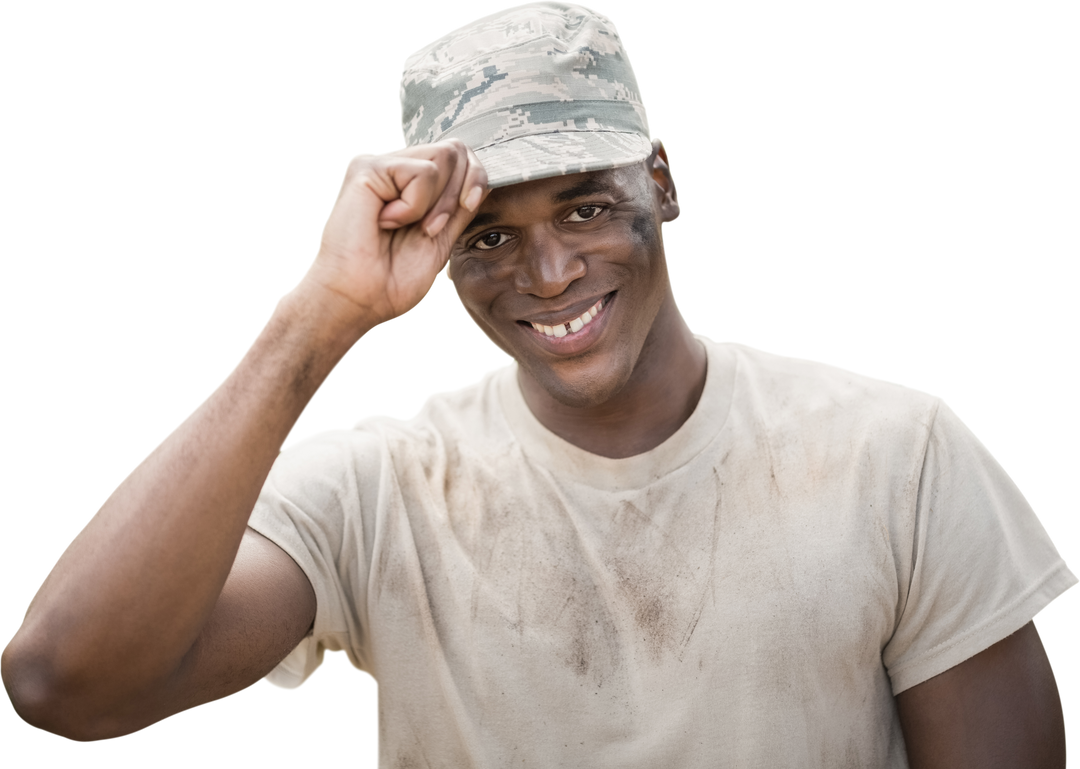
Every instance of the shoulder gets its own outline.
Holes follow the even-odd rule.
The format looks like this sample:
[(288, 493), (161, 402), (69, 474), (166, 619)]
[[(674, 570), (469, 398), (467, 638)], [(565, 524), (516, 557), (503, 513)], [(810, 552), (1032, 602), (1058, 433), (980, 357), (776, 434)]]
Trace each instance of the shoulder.
[(823, 363), (768, 353), (738, 344), (714, 345), (729, 350), (736, 362), (737, 375), (763, 395), (786, 399), (798, 394), (800, 401), (810, 403), (840, 401), (845, 405), (866, 404), (877, 404), (882, 407), (907, 406), (925, 407), (938, 401), (934, 397), (901, 385), (876, 379)]
[(507, 425), (500, 392), (508, 382), (514, 382), (515, 368), (511, 366), (489, 373), (476, 383), (458, 390), (435, 394), (428, 399), (417, 415), (408, 420), (397, 420), (381, 417), (364, 420), (354, 430), (375, 436), (394, 457), (406, 452), (419, 460), (433, 452), (440, 454), (466, 448), (485, 453), (504, 450), (513, 437)]
[(824, 429), (837, 424), (872, 431), (893, 431), (898, 428), (912, 428), (926, 437), (942, 404), (938, 398), (904, 386), (868, 377), (826, 364), (766, 353), (742, 345), (726, 344), (715, 346), (727, 350), (734, 360), (734, 383), (733, 401), (756, 419), (777, 427), (798, 424)]
[(476, 438), (492, 428), (498, 429), (502, 414), (499, 392), (502, 381), (514, 374), (513, 366), (488, 373), (479, 381), (467, 387), (430, 396), (416, 415), (406, 420), (385, 416), (366, 417), (349, 429), (326, 432), (300, 441), (283, 453), (311, 460), (342, 459), (370, 457), (389, 447), (396, 450), (401, 444), (423, 445), (432, 442), (438, 434), (458, 440)]
[(327, 432), (301, 440), (283, 451), (272, 468), (263, 496), (274, 492), (291, 498), (300, 497), (325, 505), (329, 496), (364, 496), (360, 489), (377, 489), (380, 479), (413, 475), (417, 471), (458, 461), (465, 455), (505, 453), (513, 436), (506, 424), (499, 398), (500, 381), (514, 372), (512, 368), (493, 372), (474, 385), (455, 391), (432, 396), (413, 419), (402, 420), (381, 416), (367, 418), (350, 429)]

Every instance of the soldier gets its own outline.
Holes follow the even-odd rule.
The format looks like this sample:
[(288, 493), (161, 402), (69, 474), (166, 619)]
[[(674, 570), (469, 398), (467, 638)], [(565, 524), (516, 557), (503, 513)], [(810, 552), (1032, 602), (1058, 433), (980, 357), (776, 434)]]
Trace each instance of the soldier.
[[(405, 151), (352, 162), (313, 265), (225, 384), (125, 481), (57, 564), (4, 655), (4, 679), (19, 714), (38, 726), (83, 740), (115, 736), (242, 688), (264, 676), (296, 685), (318, 665), (325, 649), (342, 650), (379, 680), (382, 765), (898, 766), (1058, 766), (1064, 763), (1063, 723), (1053, 676), (1031, 619), (1074, 580), (1016, 488), (955, 416), (938, 399), (837, 370), (694, 337), (678, 311), (667, 276), (661, 226), (679, 216), (678, 200), (665, 149), (651, 140), (629, 60), (610, 21), (582, 7), (538, 3), (498, 14), (445, 36), (408, 60), (403, 83)], [(413, 308), (444, 266), (476, 324), (517, 363), (462, 392), (436, 397), (407, 424), (379, 419), (278, 452), (290, 428), (330, 370), (367, 331)]]

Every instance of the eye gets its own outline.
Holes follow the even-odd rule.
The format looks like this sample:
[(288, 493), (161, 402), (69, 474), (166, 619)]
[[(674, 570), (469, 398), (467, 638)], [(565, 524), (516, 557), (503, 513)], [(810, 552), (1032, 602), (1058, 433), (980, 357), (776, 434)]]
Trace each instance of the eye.
[(472, 247), (479, 250), (491, 250), (503, 245), (511, 238), (509, 234), (497, 232), (488, 232), (483, 235), (472, 244)]
[[(471, 248), (482, 251), (493, 250), (502, 246), (512, 239), (512, 235), (496, 231), (491, 231), (484, 234), (471, 243)], [(602, 205), (583, 205), (575, 209), (567, 216), (565, 221), (575, 223), (586, 222), (596, 218), (606, 209)]]
[(567, 217), (566, 221), (573, 222), (584, 222), (595, 218), (603, 212), (604, 207), (597, 205), (585, 205), (577, 208)]

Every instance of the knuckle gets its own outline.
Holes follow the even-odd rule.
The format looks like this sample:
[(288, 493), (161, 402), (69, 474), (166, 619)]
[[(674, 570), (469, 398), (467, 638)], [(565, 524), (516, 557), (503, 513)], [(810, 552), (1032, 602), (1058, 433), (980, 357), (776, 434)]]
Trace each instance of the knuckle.
[(438, 153), (441, 159), (448, 163), (456, 163), (459, 152), (458, 147), (460, 140), (454, 139), (450, 139), (439, 143), (438, 149)]
[(366, 167), (373, 165), (380, 160), (382, 156), (367, 153), (354, 156), (349, 165), (356, 165)]
[(415, 162), (415, 166), (417, 174), (427, 179), (438, 175), (438, 163), (432, 160), (422, 159), (417, 159)]
[(420, 174), (427, 178), (436, 178), (439, 176), (440, 170), (439, 164), (433, 160), (422, 160), (419, 170)]

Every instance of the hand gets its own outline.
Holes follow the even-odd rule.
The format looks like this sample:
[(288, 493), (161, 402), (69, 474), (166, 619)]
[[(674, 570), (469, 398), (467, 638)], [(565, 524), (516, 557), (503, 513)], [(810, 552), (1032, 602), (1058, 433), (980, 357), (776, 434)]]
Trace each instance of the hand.
[(486, 195), (487, 175), (475, 154), (457, 139), (433, 144), (421, 145), (383, 156), (360, 156), (351, 162), (336, 203), (324, 230), (320, 252), (304, 281), (334, 296), (365, 330), (408, 311), (421, 300), (448, 259), (452, 245), (471, 219)]

